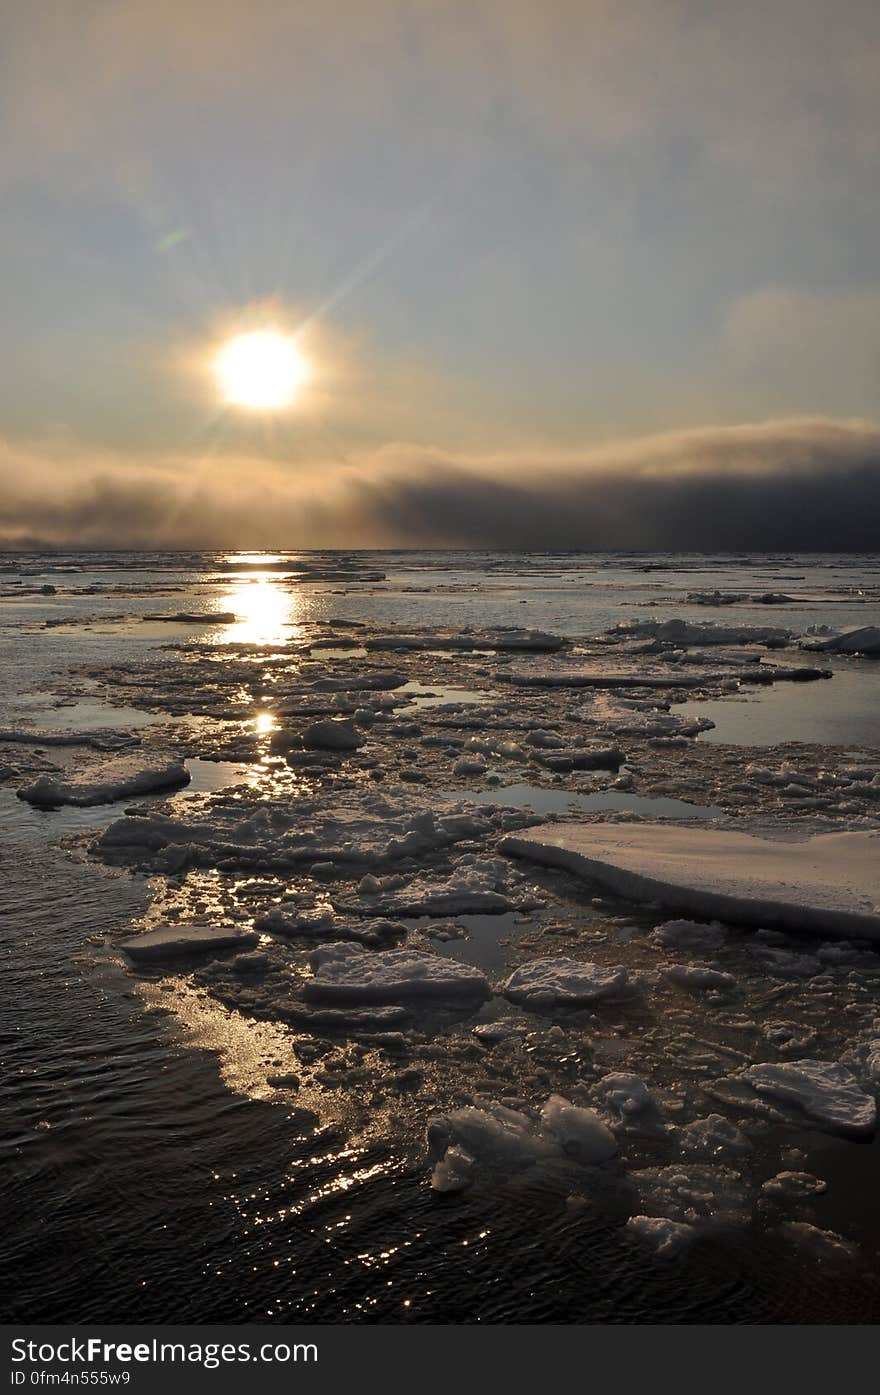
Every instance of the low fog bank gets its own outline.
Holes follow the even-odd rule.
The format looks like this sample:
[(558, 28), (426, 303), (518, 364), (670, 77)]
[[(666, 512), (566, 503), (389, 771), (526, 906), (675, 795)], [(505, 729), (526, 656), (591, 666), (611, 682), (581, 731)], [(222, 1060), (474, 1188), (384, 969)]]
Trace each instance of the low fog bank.
[(473, 546), (505, 548), (864, 551), (877, 550), (880, 513), (880, 429), (869, 423), (797, 420), (670, 433), (612, 444), (580, 453), (468, 456), (399, 443), (340, 462), (325, 459), (303, 464), (232, 456), (147, 459), (104, 457), (6, 445), (0, 452), (0, 545), (11, 547), (284, 547)]

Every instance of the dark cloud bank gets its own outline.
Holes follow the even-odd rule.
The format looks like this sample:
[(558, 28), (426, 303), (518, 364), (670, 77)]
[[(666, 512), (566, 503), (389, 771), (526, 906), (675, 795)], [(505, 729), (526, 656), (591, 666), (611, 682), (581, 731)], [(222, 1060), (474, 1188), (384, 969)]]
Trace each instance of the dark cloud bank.
[(66, 462), (63, 471), (42, 458), (31, 486), (18, 458), (1, 465), (0, 536), (7, 546), (165, 547), (434, 546), (536, 549), (809, 550), (880, 550), (880, 430), (865, 423), (797, 421), (675, 433), (604, 447), (578, 456), (467, 458), (398, 444), (340, 467), (327, 462), (295, 467), (263, 462), (224, 460), (210, 476), (183, 460), (156, 464)]

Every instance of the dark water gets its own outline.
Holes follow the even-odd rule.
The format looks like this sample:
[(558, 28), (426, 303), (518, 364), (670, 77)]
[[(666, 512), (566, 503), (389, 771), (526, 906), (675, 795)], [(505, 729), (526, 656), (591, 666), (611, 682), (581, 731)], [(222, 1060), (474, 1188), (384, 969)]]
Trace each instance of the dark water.
[[(463, 1197), (437, 1197), (425, 1184), (425, 1170), (394, 1156), (385, 1145), (353, 1150), (332, 1128), (306, 1134), (287, 1106), (256, 1100), (221, 1077), (222, 1053), (177, 1043), (166, 1019), (147, 1008), (127, 973), (87, 937), (122, 924), (143, 906), (144, 885), (69, 860), (62, 851), (11, 842), (6, 834), (0, 909), (3, 942), (0, 1107), (3, 1116), (4, 1236), (0, 1254), (0, 1288), (6, 1320), (85, 1322), (139, 1321), (596, 1322), (847, 1322), (880, 1320), (879, 1292), (856, 1274), (823, 1267), (765, 1236), (742, 1233), (702, 1241), (672, 1266), (655, 1263), (628, 1242), (619, 1217), (602, 1210), (568, 1212), (558, 1190), (536, 1184), (479, 1189)], [(863, 1185), (873, 1187), (878, 1151), (863, 1147)], [(825, 1142), (824, 1175), (833, 1175), (834, 1159), (854, 1150)]]
[(805, 743), (880, 746), (880, 662), (872, 659), (860, 660), (838, 660), (832, 682), (801, 685), (795, 701), (783, 685), (773, 685), (752, 693), (747, 697), (715, 699), (684, 704), (674, 710), (683, 715), (690, 713), (711, 719), (716, 724), (714, 729), (701, 734), (700, 741), (766, 746), (793, 741)]

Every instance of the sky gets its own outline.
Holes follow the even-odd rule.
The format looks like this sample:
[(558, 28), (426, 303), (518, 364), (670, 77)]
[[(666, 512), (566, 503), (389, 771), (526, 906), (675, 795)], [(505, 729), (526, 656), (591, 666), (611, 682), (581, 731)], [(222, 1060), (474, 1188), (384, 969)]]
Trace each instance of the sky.
[[(299, 546), (871, 547), (880, 493), (880, 264), (880, 5), (866, 0), (410, 0), (46, 0), (4, 8), (0, 36), (0, 545)], [(298, 335), (310, 380), (285, 412), (243, 411), (221, 401), (210, 362), (230, 334), (267, 324)]]

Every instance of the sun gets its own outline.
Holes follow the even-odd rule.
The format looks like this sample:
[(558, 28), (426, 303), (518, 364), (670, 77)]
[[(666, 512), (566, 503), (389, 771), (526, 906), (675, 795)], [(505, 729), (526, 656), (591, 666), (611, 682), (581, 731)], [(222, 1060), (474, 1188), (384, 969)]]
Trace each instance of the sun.
[(231, 405), (252, 410), (272, 411), (291, 406), (308, 377), (308, 365), (294, 336), (277, 330), (261, 330), (236, 335), (225, 342), (215, 356), (213, 367), (224, 400)]

